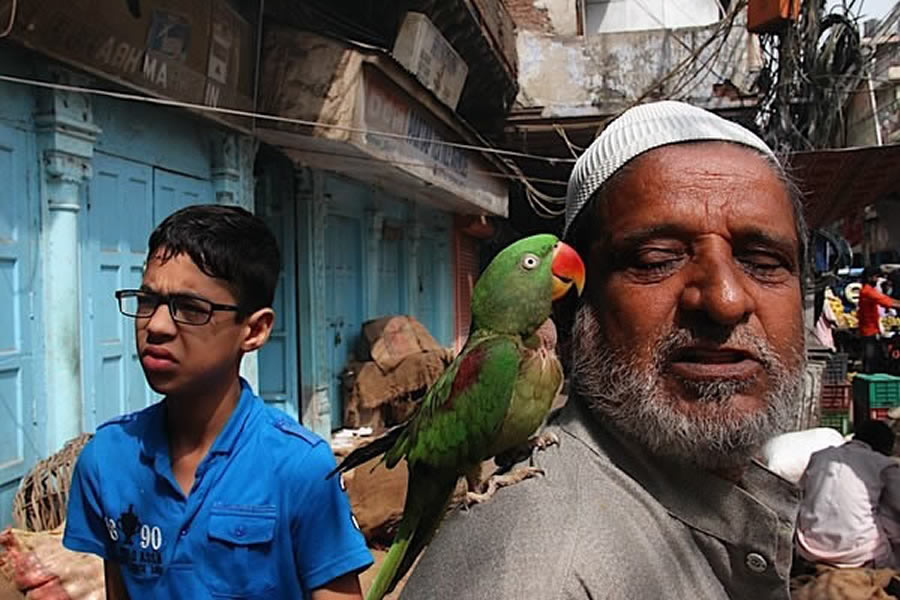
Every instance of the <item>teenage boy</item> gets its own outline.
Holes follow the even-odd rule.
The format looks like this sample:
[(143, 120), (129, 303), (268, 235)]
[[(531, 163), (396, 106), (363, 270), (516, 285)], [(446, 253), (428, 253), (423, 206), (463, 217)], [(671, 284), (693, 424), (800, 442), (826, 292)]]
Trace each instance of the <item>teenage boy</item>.
[(329, 444), (283, 413), (266, 405), (238, 375), (242, 356), (265, 345), (275, 318), (272, 306), (281, 260), (275, 239), (261, 219), (240, 208), (202, 204), (183, 209), (166, 218), (150, 236), (148, 258), (140, 289), (116, 291), (121, 313), (135, 319), (137, 353), (149, 386), (165, 399), (141, 411), (117, 418), (99, 427), (77, 461), (71, 488), (64, 544), (69, 549), (97, 554), (104, 559), (107, 593), (109, 600), (240, 598), (343, 600), (361, 598), (357, 574), (373, 562), (357, 527), (339, 478), (325, 479), (335, 463)]

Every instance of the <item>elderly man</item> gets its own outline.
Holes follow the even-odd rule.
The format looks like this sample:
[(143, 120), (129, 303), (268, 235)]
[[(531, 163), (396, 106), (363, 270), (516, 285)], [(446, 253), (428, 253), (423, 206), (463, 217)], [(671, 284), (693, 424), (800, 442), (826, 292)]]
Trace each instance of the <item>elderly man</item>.
[(561, 442), (534, 458), (546, 475), (503, 490), (488, 503), (450, 515), (411, 577), (402, 599), (490, 599), (787, 598), (798, 490), (751, 459), (766, 439), (784, 429), (801, 390), (805, 362), (800, 285), (806, 236), (796, 195), (769, 148), (751, 132), (706, 111), (677, 102), (660, 102), (632, 108), (610, 124), (576, 163), (569, 183), (565, 235), (587, 260), (588, 286), (571, 328), (571, 398), (549, 426)]

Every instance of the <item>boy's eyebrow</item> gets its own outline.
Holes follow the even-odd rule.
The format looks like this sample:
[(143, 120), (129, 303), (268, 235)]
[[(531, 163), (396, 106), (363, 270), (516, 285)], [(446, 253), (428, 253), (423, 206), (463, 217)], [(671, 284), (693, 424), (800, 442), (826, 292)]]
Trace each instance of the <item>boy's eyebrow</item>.
[(208, 299), (194, 292), (185, 290), (177, 290), (173, 291), (168, 294), (163, 294), (150, 286), (145, 284), (142, 284), (139, 289), (143, 291), (164, 296), (172, 297), (174, 296), (185, 297), (212, 302)]

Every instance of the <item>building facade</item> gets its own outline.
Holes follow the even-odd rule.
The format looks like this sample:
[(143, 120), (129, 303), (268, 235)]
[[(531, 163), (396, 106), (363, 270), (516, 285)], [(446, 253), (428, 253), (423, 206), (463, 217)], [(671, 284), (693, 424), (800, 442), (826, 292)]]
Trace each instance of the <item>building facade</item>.
[[(544, 200), (543, 205), (559, 210), (572, 162), (613, 116), (638, 103), (661, 99), (675, 99), (713, 110), (721, 115), (752, 127), (757, 105), (753, 79), (761, 63), (758, 44), (746, 28), (746, 3), (711, 0), (682, 0), (660, 1), (632, 0), (506, 0), (515, 23), (519, 68), (519, 93), (507, 119), (501, 145), (535, 154), (559, 157), (558, 163), (523, 160), (517, 161), (538, 192), (559, 200), (556, 205)], [(521, 231), (539, 230), (549, 225), (561, 230), (561, 218), (552, 219), (551, 211), (535, 210), (526, 190), (511, 195), (511, 222)], [(541, 215), (533, 219), (521, 216), (537, 213)]]
[[(323, 103), (325, 92), (307, 95), (308, 104), (294, 107), (277, 74), (260, 67), (264, 45), (256, 36), (271, 24), (261, 40), (289, 37), (281, 66), (303, 75), (292, 36), (315, 28), (301, 20), (275, 32), (284, 21), (278, 5), (235, 0), (208, 0), (187, 4), (167, 0), (19, 3), (0, 0), (0, 20), (11, 18), (10, 34), (0, 41), (0, 160), (5, 184), (0, 190), (0, 463), (0, 525), (7, 524), (18, 483), (36, 461), (58, 450), (66, 441), (119, 414), (137, 410), (158, 399), (146, 386), (134, 349), (133, 323), (118, 313), (113, 291), (139, 285), (149, 233), (161, 220), (182, 206), (200, 203), (238, 204), (263, 216), (280, 241), (284, 265), (276, 295), (277, 324), (271, 340), (258, 354), (245, 357), (242, 372), (264, 398), (326, 437), (342, 424), (341, 379), (347, 360), (357, 352), (360, 330), (366, 320), (392, 314), (414, 314), (444, 346), (458, 345), (466, 327), (459, 320), (460, 281), (472, 282), (477, 274), (477, 243), (465, 219), (506, 214), (506, 180), (473, 130), (422, 75), (400, 64), (388, 45), (353, 54), (361, 69), (353, 81), (360, 93), (353, 139), (334, 140), (334, 128), (297, 130), (287, 122)], [(462, 55), (488, 52), (491, 34), (474, 20), (462, 23), (468, 46), (450, 37)], [(478, 85), (497, 83), (483, 74), (498, 67), (513, 83), (504, 62), (497, 59), (469, 70), (480, 74)], [(253, 111), (265, 93), (269, 120), (213, 110)], [(332, 144), (364, 161), (327, 155)], [(343, 52), (356, 42), (339, 36), (330, 40)], [(376, 143), (368, 132), (394, 133)], [(502, 115), (490, 113), (481, 122), (502, 122)], [(462, 84), (460, 108), (472, 93)]]

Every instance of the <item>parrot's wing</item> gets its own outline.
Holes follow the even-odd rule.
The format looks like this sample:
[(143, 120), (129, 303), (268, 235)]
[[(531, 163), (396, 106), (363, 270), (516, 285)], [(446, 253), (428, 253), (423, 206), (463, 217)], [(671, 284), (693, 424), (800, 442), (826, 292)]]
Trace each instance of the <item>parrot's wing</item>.
[(521, 357), (517, 340), (510, 336), (489, 336), (470, 339), (470, 342), (427, 393), (418, 412), (411, 420), (404, 434), (404, 439), (386, 453), (386, 462), (390, 467), (405, 456), (410, 465), (422, 464), (437, 468), (462, 468), (485, 459), (484, 452), (489, 448), (507, 413), (519, 368)]

